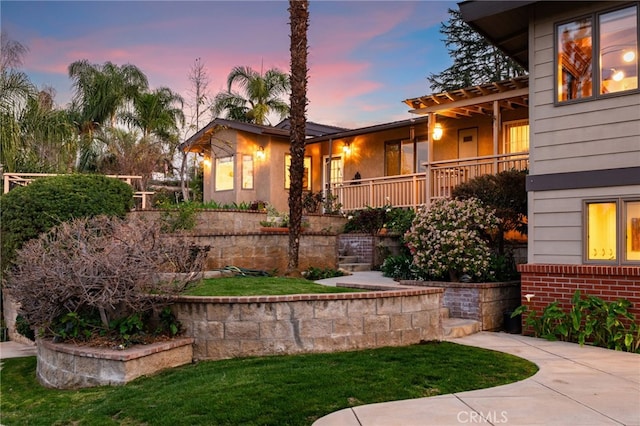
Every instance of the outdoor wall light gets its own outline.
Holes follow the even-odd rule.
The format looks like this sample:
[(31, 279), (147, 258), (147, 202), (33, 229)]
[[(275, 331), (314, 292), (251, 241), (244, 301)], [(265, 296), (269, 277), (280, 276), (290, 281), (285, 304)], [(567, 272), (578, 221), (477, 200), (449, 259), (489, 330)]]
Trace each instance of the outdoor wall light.
[(203, 160), (203, 165), (208, 168), (212, 167), (211, 166), (211, 162), (210, 157), (209, 159), (208, 157)]
[(349, 155), (351, 152), (351, 144), (349, 143), (345, 143), (343, 147), (343, 151), (345, 155)]
[(262, 160), (264, 160), (266, 157), (265, 151), (263, 146), (259, 146), (256, 152), (256, 155), (257, 159)]
[(443, 128), (441, 124), (439, 123), (435, 123), (433, 130), (432, 138), (437, 141), (441, 139), (443, 134)]

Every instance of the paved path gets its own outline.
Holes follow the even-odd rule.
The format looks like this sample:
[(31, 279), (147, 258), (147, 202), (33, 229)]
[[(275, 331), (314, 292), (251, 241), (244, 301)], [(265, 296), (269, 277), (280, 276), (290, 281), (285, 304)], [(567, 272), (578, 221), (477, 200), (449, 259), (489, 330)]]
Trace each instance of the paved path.
[(0, 342), (0, 359), (21, 357), (32, 356), (36, 356), (36, 348), (35, 344), (31, 345), (24, 344), (12, 341), (5, 342)]
[(491, 349), (516, 355), (536, 363), (539, 367), (538, 373), (523, 381), (493, 388), (432, 397), (359, 406), (335, 412), (316, 421), (313, 426), (357, 426), (470, 425), (477, 424), (506, 425), (640, 425), (640, 355), (562, 342), (551, 342), (541, 339), (503, 333), (482, 332), (452, 341), (456, 343)]

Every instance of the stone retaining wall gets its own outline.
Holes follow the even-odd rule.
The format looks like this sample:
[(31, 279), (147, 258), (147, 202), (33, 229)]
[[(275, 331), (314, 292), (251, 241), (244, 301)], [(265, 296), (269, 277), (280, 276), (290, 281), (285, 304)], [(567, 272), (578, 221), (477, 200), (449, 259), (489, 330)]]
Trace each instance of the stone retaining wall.
[(49, 340), (39, 339), (37, 343), (37, 366), (36, 375), (41, 384), (46, 387), (62, 389), (71, 389), (107, 385), (122, 385), (138, 377), (152, 374), (165, 369), (191, 363), (193, 358), (192, 338), (178, 338), (170, 341), (136, 346), (123, 350), (88, 347), (71, 344), (55, 343)]
[(449, 309), (449, 316), (454, 318), (472, 319), (481, 322), (481, 329), (487, 331), (495, 331), (503, 328), (504, 312), (511, 311), (520, 305), (520, 281), (485, 283), (437, 282), (415, 281), (401, 281), (401, 284), (408, 285), (437, 287), (444, 288), (443, 307)]
[(350, 293), (247, 297), (204, 297), (180, 296), (172, 307), (177, 318), (186, 329), (186, 335), (195, 339), (193, 353), (195, 360), (212, 360), (236, 357), (319, 352), (328, 352), (414, 344), (424, 340), (437, 340), (442, 338), (442, 324), (440, 314), (440, 306), (443, 290), (438, 288), (410, 288), (403, 290)]

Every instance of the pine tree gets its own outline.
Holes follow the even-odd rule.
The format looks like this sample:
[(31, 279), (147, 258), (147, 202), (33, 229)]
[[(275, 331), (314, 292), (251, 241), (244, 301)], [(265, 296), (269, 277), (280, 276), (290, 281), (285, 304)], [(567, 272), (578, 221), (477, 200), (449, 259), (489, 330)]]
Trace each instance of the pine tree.
[(427, 77), (432, 91), (442, 92), (492, 82), (499, 81), (526, 74), (526, 70), (495, 47), (463, 21), (459, 10), (448, 9), (450, 16), (448, 21), (441, 24), (440, 32), (446, 36), (444, 41), (450, 56), (453, 60), (453, 65), (438, 74), (431, 74)]

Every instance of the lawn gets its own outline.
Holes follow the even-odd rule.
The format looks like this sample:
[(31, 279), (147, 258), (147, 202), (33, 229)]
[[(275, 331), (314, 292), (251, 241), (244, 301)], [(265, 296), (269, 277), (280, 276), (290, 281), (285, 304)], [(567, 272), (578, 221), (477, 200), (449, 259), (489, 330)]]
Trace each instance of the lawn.
[(228, 277), (202, 280), (183, 294), (195, 296), (247, 296), (270, 295), (304, 294), (315, 293), (339, 293), (365, 291), (363, 290), (335, 287), (322, 285), (305, 279), (297, 278), (273, 277), (256, 277), (248, 276), (244, 277)]
[(394, 400), (422, 397), (496, 386), (524, 379), (537, 372), (537, 366), (527, 361), (507, 354), (445, 342), (328, 354), (313, 354), (207, 361), (170, 370), (151, 377), (140, 378), (123, 386), (64, 391), (43, 388), (35, 379), (36, 357), (3, 360), (0, 409), (3, 425), (210, 425), (310, 425), (318, 418), (335, 411), (352, 406)]

